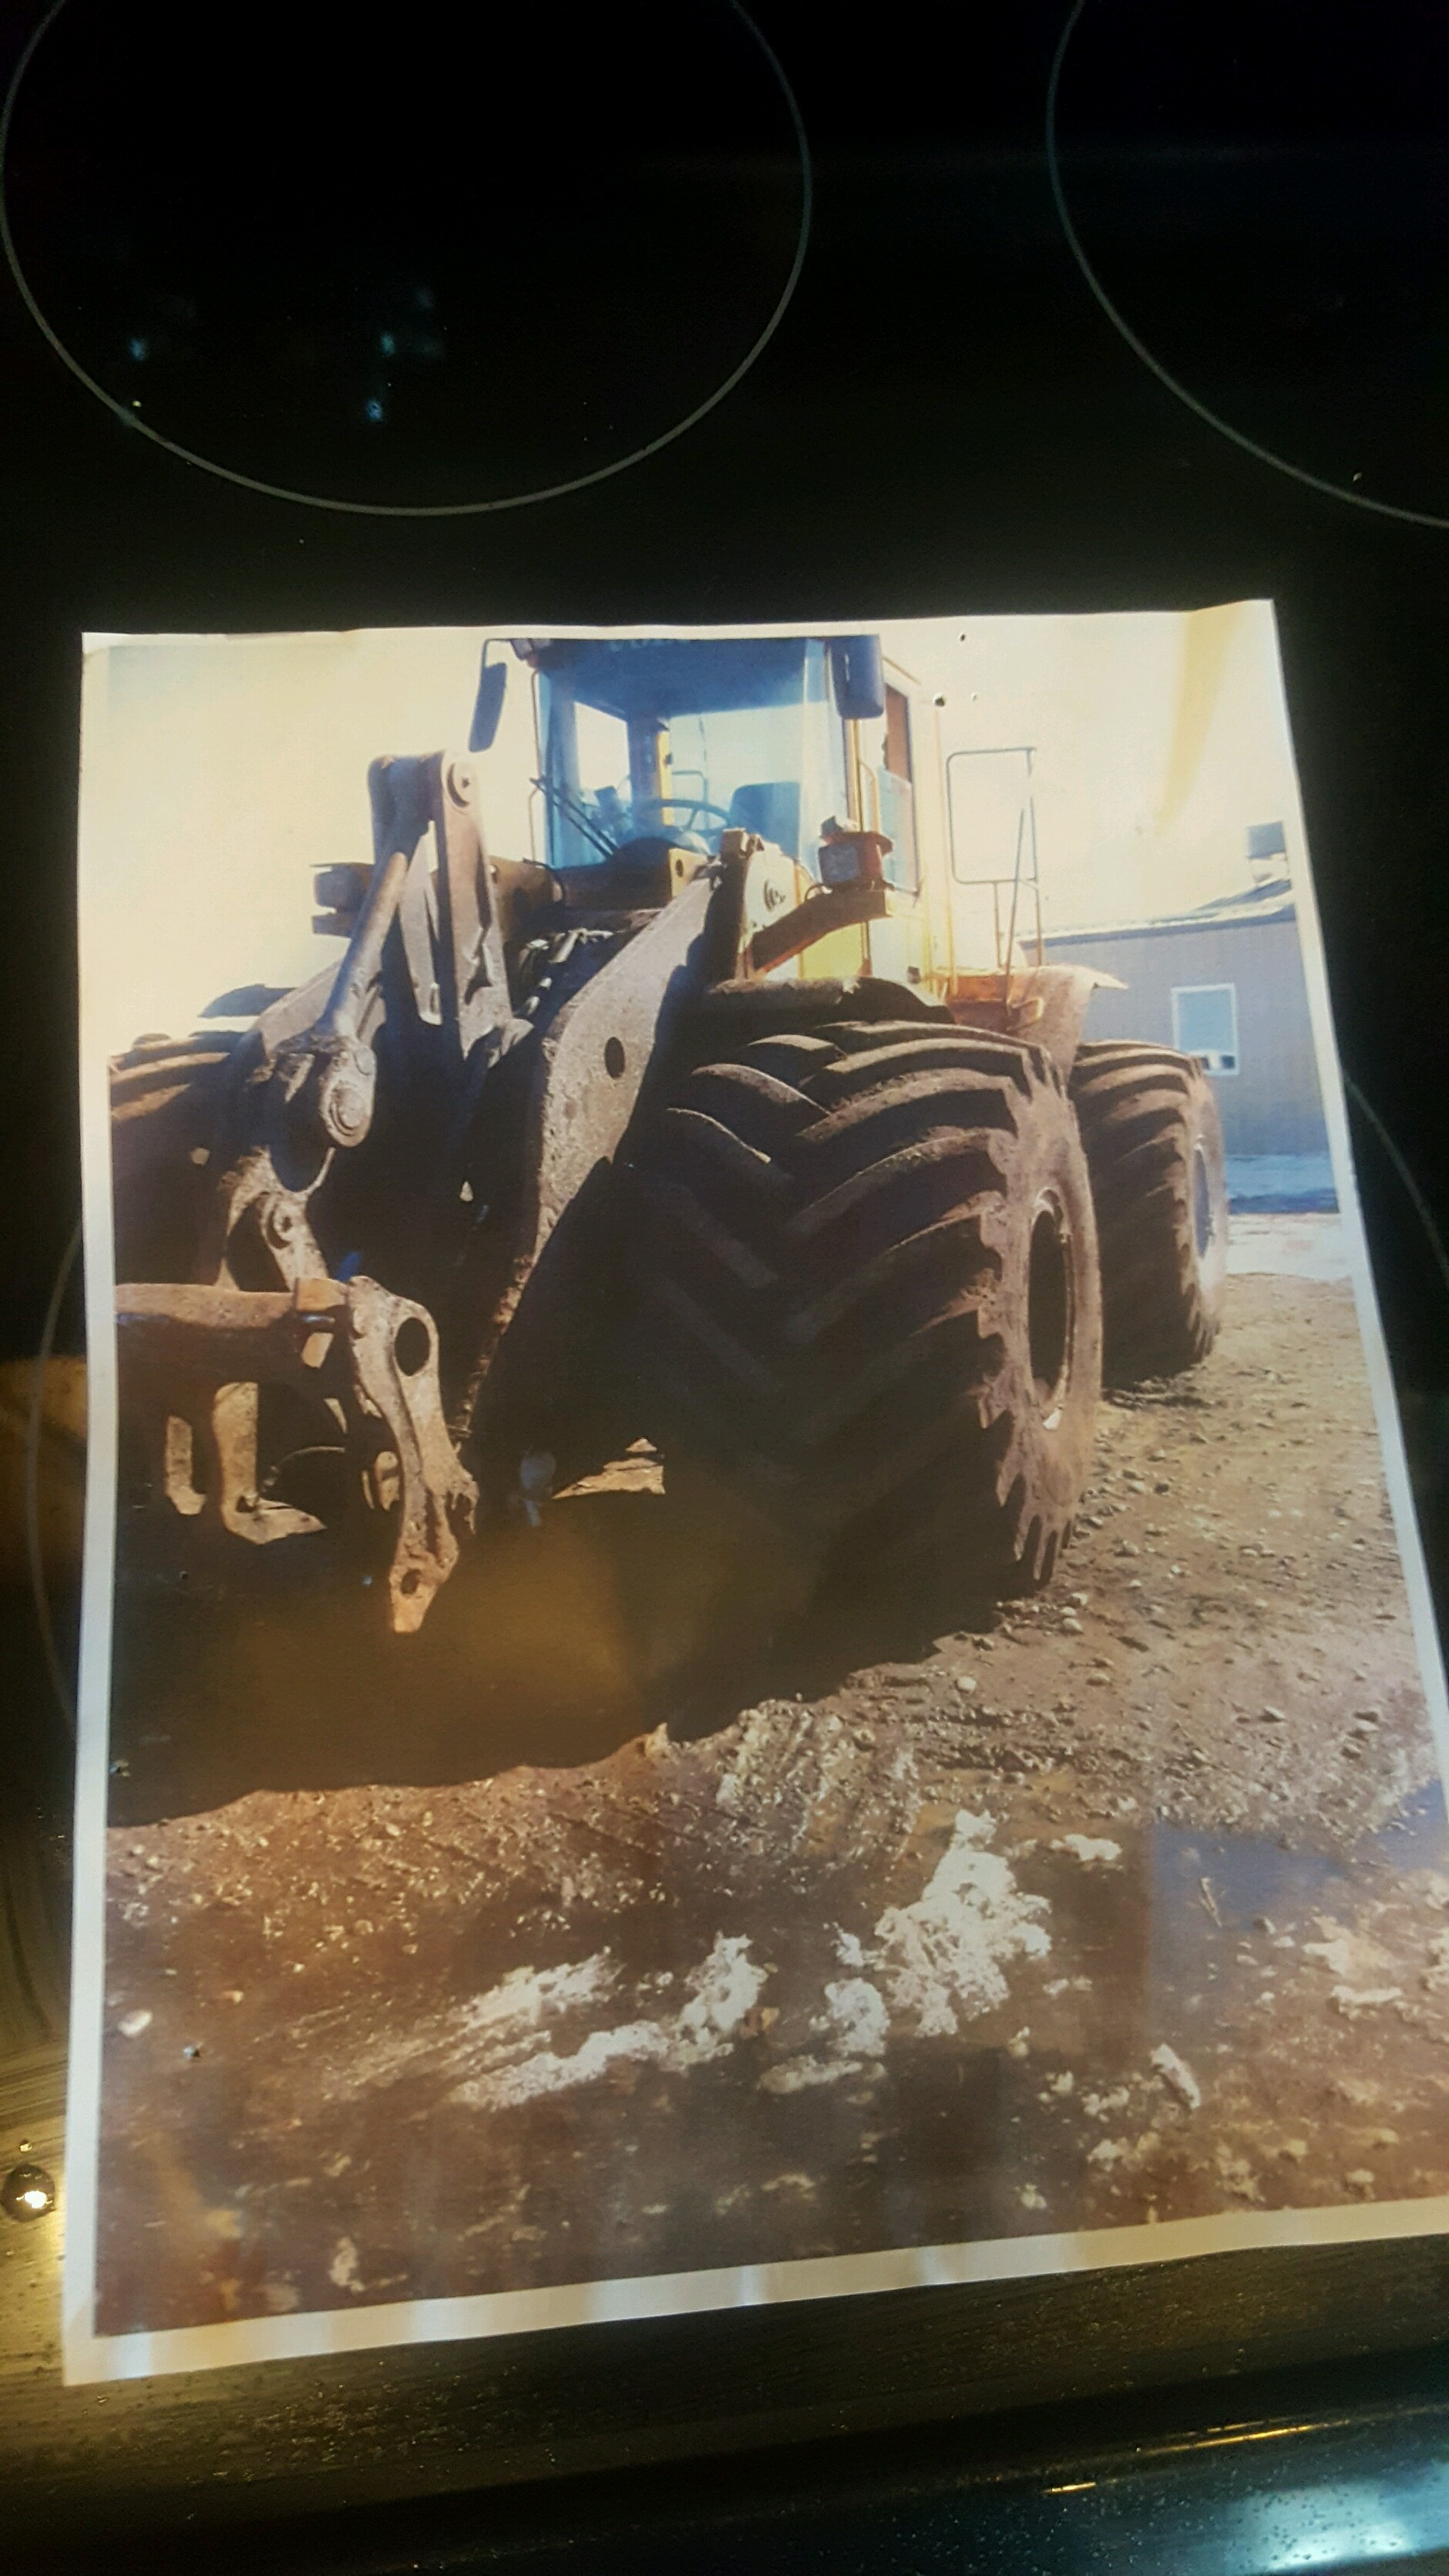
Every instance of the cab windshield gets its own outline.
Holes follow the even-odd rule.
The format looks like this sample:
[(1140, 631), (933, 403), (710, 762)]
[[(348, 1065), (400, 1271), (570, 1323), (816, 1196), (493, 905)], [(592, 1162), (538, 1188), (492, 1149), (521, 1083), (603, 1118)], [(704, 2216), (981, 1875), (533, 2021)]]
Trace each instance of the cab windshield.
[(825, 821), (846, 808), (844, 728), (831, 696), (826, 647), (820, 639), (612, 640), (551, 644), (539, 653), (542, 777), (535, 783), (544, 805), (548, 859), (556, 868), (595, 865), (635, 842), (663, 842), (713, 856), (725, 829), (743, 827), (811, 867)]

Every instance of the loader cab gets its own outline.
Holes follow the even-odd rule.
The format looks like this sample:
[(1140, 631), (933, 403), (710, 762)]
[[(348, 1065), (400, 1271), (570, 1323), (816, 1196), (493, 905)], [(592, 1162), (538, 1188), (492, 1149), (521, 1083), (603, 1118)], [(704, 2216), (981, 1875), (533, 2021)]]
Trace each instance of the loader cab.
[(536, 672), (538, 699), (537, 854), (559, 871), (624, 864), (667, 848), (713, 857), (726, 830), (756, 834), (817, 877), (825, 825), (851, 810), (857, 787), (850, 741), (853, 719), (841, 710), (844, 646), (874, 639), (769, 638), (562, 640), (517, 648)]

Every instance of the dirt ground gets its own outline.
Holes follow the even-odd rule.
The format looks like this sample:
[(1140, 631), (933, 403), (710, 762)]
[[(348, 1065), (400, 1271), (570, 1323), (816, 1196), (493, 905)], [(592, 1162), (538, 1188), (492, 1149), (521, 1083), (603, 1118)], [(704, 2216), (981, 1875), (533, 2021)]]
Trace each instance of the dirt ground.
[(260, 1600), (194, 1579), (184, 1596), (124, 1533), (118, 1644), (98, 2326), (105, 2331), (1201, 2215), (1449, 2192), (1449, 1847), (1348, 1286), (1307, 1257), (1294, 1275), (1235, 1275), (1220, 1346), (1193, 1377), (1107, 1403), (1080, 1536), (1051, 1592), (1031, 1605), (832, 1603), (808, 1614), (788, 1551), (709, 1497), (670, 1498), (646, 1461), (571, 1497), (449, 1586), (417, 1642), (359, 1636), (356, 1586), (301, 1592), (285, 1568)]

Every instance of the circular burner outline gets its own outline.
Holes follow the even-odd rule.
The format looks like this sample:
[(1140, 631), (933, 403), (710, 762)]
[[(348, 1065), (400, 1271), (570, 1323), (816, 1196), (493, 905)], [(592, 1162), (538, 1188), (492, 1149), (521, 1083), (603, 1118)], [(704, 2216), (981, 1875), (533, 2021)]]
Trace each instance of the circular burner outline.
[(1240, 450), (1314, 491), (1401, 523), (1440, 530), (1449, 529), (1449, 516), (1363, 494), (1285, 458), (1223, 418), (1178, 380), (1142, 341), (1110, 297), (1088, 258), (1071, 216), (1059, 161), (1057, 114), (1060, 83), (1071, 40), (1090, 0), (1075, 0), (1055, 51), (1047, 86), (1044, 135), (1048, 177), (1061, 229), (1083, 278), (1100, 308), (1129, 348), (1154, 377), (1195, 416)]
[(794, 297), (805, 260), (813, 224), (814, 174), (807, 132), (793, 88), (773, 47), (739, 0), (725, 1), (759, 48), (778, 85), (793, 128), (799, 157), (801, 204), (798, 238), (784, 287), (755, 342), (726, 378), (682, 420), (613, 462), (541, 488), (472, 502), (402, 504), (351, 500), (292, 489), (224, 465), (182, 445), (143, 420), (91, 377), (57, 334), (33, 294), (23, 270), (10, 228), (6, 167), (12, 119), (26, 71), (46, 34), (60, 15), (67, 0), (54, 0), (23, 48), (0, 111), (0, 246), (30, 317), (67, 370), (126, 427), (184, 463), (264, 497), (347, 515), (396, 519), (429, 520), (473, 516), (516, 509), (578, 493), (630, 470), (688, 433), (735, 390), (772, 341)]

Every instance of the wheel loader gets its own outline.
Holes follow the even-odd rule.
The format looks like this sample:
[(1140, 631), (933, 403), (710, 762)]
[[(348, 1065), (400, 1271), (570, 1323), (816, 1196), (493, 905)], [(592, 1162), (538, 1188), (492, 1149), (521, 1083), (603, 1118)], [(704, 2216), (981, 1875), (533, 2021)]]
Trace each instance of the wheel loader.
[[(866, 635), (805, 637), (489, 639), (466, 751), (372, 763), (372, 857), (317, 872), (318, 928), (343, 942), (339, 961), (232, 1031), (140, 1040), (111, 1066), (121, 1412), (132, 1499), (163, 1517), (176, 1549), (304, 1548), (327, 1530), (402, 1633), (416, 1631), (464, 1545), (638, 1447), (652, 1450), (668, 1483), (704, 1471), (838, 1572), (949, 1571), (978, 1595), (1043, 1587), (1070, 1538), (1090, 1463), (1100, 1387), (1192, 1367), (1219, 1328), (1227, 1226), (1222, 1142), (1211, 1087), (1196, 1059), (1152, 1046), (1082, 1042), (1095, 975), (1044, 959), (1029, 749), (942, 755), (939, 704)], [(489, 775), (506, 692), (531, 701), (530, 848), (495, 846)]]

